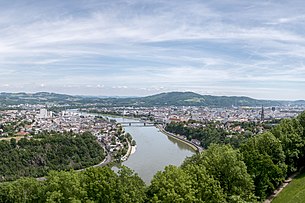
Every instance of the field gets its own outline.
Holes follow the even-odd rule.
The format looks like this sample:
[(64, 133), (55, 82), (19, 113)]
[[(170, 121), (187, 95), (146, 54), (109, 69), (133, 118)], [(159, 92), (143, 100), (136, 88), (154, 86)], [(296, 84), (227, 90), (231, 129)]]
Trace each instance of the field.
[(305, 174), (304, 172), (298, 176), (294, 179), (292, 181), (287, 187), (283, 189), (283, 191), (271, 202), (274, 203), (301, 203), (305, 202)]

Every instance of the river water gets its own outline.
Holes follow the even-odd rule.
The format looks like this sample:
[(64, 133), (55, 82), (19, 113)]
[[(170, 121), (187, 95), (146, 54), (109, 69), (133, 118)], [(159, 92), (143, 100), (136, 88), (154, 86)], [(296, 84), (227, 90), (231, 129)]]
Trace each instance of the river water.
[[(157, 128), (153, 126), (147, 127), (139, 127), (127, 126), (129, 127), (124, 127), (125, 131), (131, 134), (137, 145), (135, 153), (131, 154), (129, 158), (122, 164), (132, 169), (144, 180), (146, 184), (149, 184), (152, 178), (157, 171), (163, 170), (165, 166), (170, 165), (174, 165), (178, 166), (181, 165), (185, 158), (192, 156), (195, 152), (192, 148), (187, 145), (167, 136), (160, 132)], [(130, 119), (116, 118), (110, 118), (115, 120), (118, 122), (122, 122), (135, 121)]]

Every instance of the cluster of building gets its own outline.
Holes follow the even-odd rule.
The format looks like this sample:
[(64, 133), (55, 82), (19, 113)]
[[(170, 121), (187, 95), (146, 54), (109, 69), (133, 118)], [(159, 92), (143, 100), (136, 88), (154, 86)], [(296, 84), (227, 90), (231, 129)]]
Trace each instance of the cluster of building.
[(104, 132), (108, 132), (109, 128), (115, 128), (116, 124), (108, 121), (100, 117), (93, 116), (87, 115), (82, 115), (75, 112), (63, 111), (59, 113), (54, 113), (44, 108), (38, 110), (34, 109), (30, 110), (5, 110), (0, 112), (0, 124), (5, 125), (5, 124), (15, 122), (15, 123), (25, 121), (30, 124), (23, 126), (23, 129), (15, 129), (29, 133), (37, 133), (43, 131), (49, 131), (62, 132), (69, 131), (73, 132), (78, 133), (89, 131), (96, 135), (102, 131)]
[(182, 122), (190, 120), (201, 121), (201, 122), (208, 121), (233, 122), (262, 122), (276, 119), (277, 120), (285, 118), (289, 118), (294, 117), (301, 112), (305, 110), (305, 107), (258, 107), (224, 108), (195, 107), (108, 107), (106, 108), (90, 108), (85, 110), (104, 113), (115, 114), (123, 116), (130, 116), (139, 117), (143, 119), (150, 119), (159, 122), (167, 123), (172, 122)]
[[(205, 123), (213, 122), (217, 121), (217, 127), (222, 128), (233, 133), (241, 133), (247, 131), (242, 125), (236, 125), (233, 123), (247, 123), (252, 122), (257, 123), (270, 122), (273, 120), (279, 120), (285, 118), (289, 118), (297, 116), (300, 112), (304, 111), (304, 107), (255, 107), (233, 108), (219, 108), (197, 107), (178, 107), (174, 106), (166, 107), (112, 107), (98, 108), (94, 107), (83, 109), (79, 111), (71, 110), (66, 110), (55, 113), (40, 105), (35, 106), (27, 106), (27, 108), (22, 110), (4, 110), (0, 111), (0, 137), (13, 136), (5, 131), (3, 126), (8, 125), (14, 125), (13, 130), (13, 135), (25, 136), (45, 131), (65, 132), (69, 131), (79, 133), (88, 131), (95, 135), (100, 141), (104, 143), (109, 152), (120, 152), (125, 149), (127, 145), (130, 147), (130, 141), (128, 142), (122, 129), (119, 125), (100, 116), (96, 116), (83, 111), (107, 114), (114, 114), (122, 116), (131, 116), (140, 118), (143, 120), (149, 120), (161, 124), (165, 124), (173, 122), (186, 122), (192, 120), (197, 122), (188, 123), (188, 125), (195, 125), (191, 127), (204, 127)], [(255, 131), (260, 132), (262, 131), (261, 125), (257, 125)]]
[[(121, 137), (126, 135), (120, 126), (114, 122), (102, 117), (79, 112), (75, 111), (63, 111), (59, 113), (55, 113), (51, 111), (49, 111), (45, 108), (40, 109), (16, 110), (6, 110), (0, 111), (0, 137), (17, 136), (24, 136), (31, 137), (31, 135), (36, 134), (43, 131), (66, 132), (72, 132), (77, 133), (90, 132), (97, 137), (99, 141), (103, 143), (108, 151), (112, 153), (117, 152), (124, 149), (126, 145), (126, 139)], [(9, 135), (7, 131), (6, 133), (4, 126), (7, 125), (15, 125), (11, 127), (14, 130), (13, 135)], [(21, 125), (21, 123), (25, 123)]]
[[(191, 127), (196, 128), (205, 127), (205, 124), (212, 122), (216, 123), (216, 128), (221, 128), (230, 134), (250, 133), (256, 134), (264, 131), (266, 125), (262, 125), (262, 123), (268, 123), (272, 126), (272, 123), (285, 118), (291, 118), (296, 116), (300, 113), (305, 110), (305, 107), (253, 107), (231, 108), (225, 108), (193, 107), (178, 107), (174, 106), (170, 107), (119, 107), (95, 108), (85, 109), (89, 111), (127, 116), (137, 117), (146, 120), (148, 119), (159, 124), (165, 124), (173, 122), (184, 122)], [(244, 125), (244, 123), (254, 123), (250, 126)], [(196, 121), (194, 122), (187, 122), (189, 121)]]

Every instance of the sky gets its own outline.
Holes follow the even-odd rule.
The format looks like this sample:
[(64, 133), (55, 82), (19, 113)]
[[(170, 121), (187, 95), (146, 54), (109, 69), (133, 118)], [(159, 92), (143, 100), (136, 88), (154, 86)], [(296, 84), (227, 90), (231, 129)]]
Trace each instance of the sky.
[(247, 96), (259, 99), (275, 99), (290, 100), (305, 99), (305, 0), (255, 0), (251, 1), (237, 0), (64, 0), (50, 0), (46, 1), (32, 0), (0, 0), (0, 92), (36, 92), (43, 91), (81, 95), (112, 96), (141, 96), (173, 91), (191, 91), (202, 94)]

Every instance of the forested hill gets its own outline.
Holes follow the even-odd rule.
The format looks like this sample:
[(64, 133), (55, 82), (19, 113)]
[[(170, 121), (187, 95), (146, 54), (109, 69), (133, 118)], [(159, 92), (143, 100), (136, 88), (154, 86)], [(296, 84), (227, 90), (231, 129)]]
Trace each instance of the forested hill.
[(46, 105), (51, 104), (62, 104), (60, 105), (68, 104), (76, 107), (91, 104), (97, 104), (100, 106), (205, 106), (210, 107), (255, 106), (272, 106), (295, 105), (305, 105), (305, 100), (290, 101), (259, 100), (247, 97), (231, 96), (220, 96), (202, 95), (191, 92), (171, 92), (158, 94), (150, 96), (142, 97), (125, 98), (103, 97), (70, 96), (70, 95), (42, 92), (32, 94), (28, 93), (0, 93), (0, 107), (2, 106), (24, 104), (42, 104)]
[(226, 96), (221, 96), (201, 95), (196, 93), (190, 92), (170, 92), (168, 93), (163, 93), (146, 97), (139, 98), (137, 99), (139, 104), (150, 106), (158, 105), (163, 106), (169, 105), (184, 106), (197, 106), (220, 107), (243, 106), (262, 106), (260, 105), (269, 106), (276, 106), (283, 105), (286, 103), (281, 101), (259, 100), (253, 99), (248, 97)]
[[(23, 177), (41, 177), (46, 175), (51, 170), (61, 170), (80, 169), (92, 166), (101, 162), (105, 157), (103, 148), (97, 143), (95, 136), (88, 132), (80, 134), (76, 134), (69, 132), (61, 133), (51, 132), (53, 133), (44, 132), (32, 136), (32, 138), (22, 138), (18, 141), (14, 138), (8, 141), (4, 140), (0, 140), (0, 182), (14, 180)], [(4, 202), (1, 199), (0, 197), (0, 202)]]

